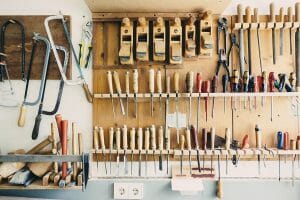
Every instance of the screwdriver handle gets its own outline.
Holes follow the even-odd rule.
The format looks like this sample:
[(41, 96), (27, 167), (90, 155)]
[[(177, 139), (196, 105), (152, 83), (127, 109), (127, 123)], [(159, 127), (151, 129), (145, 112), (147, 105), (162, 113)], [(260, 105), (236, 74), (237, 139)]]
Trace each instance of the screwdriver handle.
[(184, 150), (185, 142), (185, 136), (181, 134), (180, 137), (180, 149), (183, 150)]
[(174, 83), (174, 90), (177, 94), (179, 91), (179, 73), (177, 72), (175, 72), (173, 77)]
[(288, 18), (288, 22), (293, 22), (293, 8), (292, 7), (288, 7), (288, 12), (287, 10)]
[(144, 135), (144, 146), (145, 150), (149, 150), (149, 146), (150, 142), (149, 144), (150, 138), (150, 133), (149, 128), (146, 128)]
[(205, 150), (207, 149), (207, 131), (204, 127), (202, 130), (202, 149)]
[(239, 23), (243, 23), (243, 8), (242, 4), (238, 4), (237, 7), (238, 22)]
[(150, 93), (154, 93), (154, 87), (155, 89), (154, 81), (155, 77), (154, 76), (154, 69), (150, 69), (149, 72), (149, 91)]
[(284, 22), (284, 9), (285, 8), (281, 7), (279, 12), (280, 22)]
[(272, 3), (270, 5), (270, 22), (276, 22), (275, 13), (275, 5), (276, 4)]
[(249, 72), (248, 71), (244, 71), (243, 78), (244, 92), (248, 92), (249, 80)]
[(229, 150), (230, 149), (231, 137), (231, 132), (230, 128), (226, 128), (225, 131), (225, 150)]
[(166, 131), (167, 131), (166, 135), (167, 133), (167, 138), (168, 138), (166, 142), (166, 150), (170, 150), (170, 130), (168, 127)]
[(98, 128), (99, 127), (95, 126), (93, 132), (93, 148), (96, 150), (100, 149), (99, 148), (99, 141), (98, 132)]
[(194, 147), (195, 149), (199, 149), (198, 136), (197, 137), (198, 134), (197, 133), (198, 129), (197, 131), (193, 125), (192, 124), (190, 131), (191, 131), (191, 135), (192, 135), (195, 146)]
[(285, 150), (289, 150), (289, 134), (290, 133), (286, 132), (285, 131), (284, 136), (283, 149)]
[(214, 150), (215, 148), (215, 133), (216, 131), (214, 127), (213, 126), (210, 130), (211, 134), (211, 150)]
[(274, 72), (270, 72), (269, 75), (269, 80), (268, 78), (269, 82), (269, 88), (270, 92), (274, 92), (275, 87), (274, 84), (275, 80), (275, 76)]
[(150, 140), (151, 146), (150, 146), (152, 150), (155, 150), (156, 148), (156, 129), (154, 125), (153, 124), (150, 128)]
[(194, 77), (194, 73), (193, 71), (189, 71), (186, 75), (186, 85), (187, 89), (186, 87), (188, 93), (192, 93), (193, 91), (194, 82), (193, 77)]
[(187, 149), (190, 150), (191, 150), (191, 135), (190, 130), (188, 127), (185, 132), (186, 134)]
[(250, 6), (247, 6), (245, 11), (246, 15), (246, 21), (245, 19), (246, 23), (251, 23), (251, 10)]
[(254, 8), (254, 15), (253, 20), (255, 23), (259, 23), (259, 17), (258, 12), (258, 8)]
[(196, 80), (196, 85), (197, 93), (201, 93), (202, 85), (202, 73), (197, 73)]
[(161, 70), (158, 70), (156, 74), (156, 79), (157, 91), (160, 95), (162, 92), (162, 77)]
[(241, 149), (245, 149), (249, 148), (249, 136), (250, 135), (246, 134), (243, 139)]
[(291, 72), (289, 77), (289, 81), (290, 85), (293, 89), (295, 89), (296, 83), (296, 76), (294, 72)]
[(143, 130), (144, 129), (140, 128), (138, 130), (137, 136), (137, 140), (138, 150), (142, 150), (143, 146)]
[(296, 143), (296, 149), (299, 150), (300, 148), (300, 136), (297, 136)]
[(216, 195), (219, 199), (223, 198), (223, 190), (222, 189), (223, 185), (221, 181), (219, 179), (217, 182), (217, 190)]
[(300, 22), (300, 2), (297, 2), (295, 5), (295, 22)]
[(112, 72), (111, 71), (107, 71), (107, 76), (109, 91), (110, 95), (114, 94), (113, 93), (113, 87), (112, 76)]
[(266, 71), (263, 71), (262, 76), (262, 90), (263, 92), (267, 92), (267, 76)]
[(135, 149), (135, 139), (136, 133), (135, 128), (131, 128), (130, 133), (130, 149), (133, 150)]
[(115, 133), (116, 147), (117, 150), (120, 150), (121, 148), (121, 140), (120, 136), (121, 138), (121, 133), (120, 128), (117, 128), (116, 132)]
[(262, 140), (261, 142), (262, 139), (262, 135), (261, 137), (262, 132), (261, 134), (261, 128), (257, 125), (255, 125), (256, 140), (256, 148), (262, 148)]
[(170, 76), (167, 76), (166, 79), (166, 93), (169, 94), (170, 94)]
[(134, 93), (138, 93), (138, 71), (139, 70), (135, 69), (133, 71), (133, 91)]
[(210, 93), (210, 81), (208, 80), (209, 81), (204, 81), (202, 85), (202, 92), (205, 93)]
[(296, 150), (296, 141), (293, 139), (291, 139), (290, 142), (290, 150)]
[(113, 78), (116, 89), (118, 94), (119, 94), (123, 93), (121, 91), (120, 79), (119, 78), (118, 72), (114, 71), (113, 72)]
[(126, 71), (125, 74), (125, 88), (126, 94), (129, 94), (130, 92), (130, 76), (129, 71)]
[(277, 148), (279, 149), (283, 149), (283, 140), (284, 136), (282, 132), (280, 131), (278, 131), (277, 136)]
[(127, 150), (128, 146), (128, 141), (127, 136), (128, 138), (127, 134), (128, 130), (126, 125), (124, 125), (122, 129), (122, 140), (123, 150)]
[(112, 150), (113, 149), (114, 135), (114, 131), (113, 127), (110, 127), (109, 132), (109, 149)]
[(102, 127), (99, 127), (99, 134), (101, 149), (104, 150), (105, 150), (105, 144), (104, 135), (104, 131)]
[(218, 82), (218, 77), (216, 75), (213, 77), (212, 84), (212, 92), (215, 93), (217, 92)]
[(158, 146), (159, 150), (163, 150), (164, 143), (163, 142), (164, 135), (164, 131), (162, 126), (160, 126), (158, 130)]
[(222, 77), (222, 87), (223, 93), (226, 93), (227, 89), (228, 81), (229, 77), (228, 79), (228, 75), (224, 74)]

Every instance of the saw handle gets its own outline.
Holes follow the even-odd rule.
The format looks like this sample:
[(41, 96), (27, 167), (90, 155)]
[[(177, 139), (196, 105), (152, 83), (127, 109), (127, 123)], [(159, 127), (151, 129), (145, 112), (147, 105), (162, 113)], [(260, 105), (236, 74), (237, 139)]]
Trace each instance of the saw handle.
[(84, 90), (86, 97), (88, 101), (88, 102), (92, 103), (93, 101), (93, 95), (90, 90), (89, 91), (88, 84), (87, 83), (83, 83), (82, 86)]
[(39, 129), (42, 118), (42, 115), (40, 114), (38, 114), (35, 119), (35, 122), (34, 127), (32, 133), (32, 138), (33, 140), (37, 139), (39, 133)]
[(25, 105), (23, 105), (20, 107), (20, 111), (18, 121), (18, 126), (20, 127), (24, 127), (25, 123), (26, 113), (27, 110)]

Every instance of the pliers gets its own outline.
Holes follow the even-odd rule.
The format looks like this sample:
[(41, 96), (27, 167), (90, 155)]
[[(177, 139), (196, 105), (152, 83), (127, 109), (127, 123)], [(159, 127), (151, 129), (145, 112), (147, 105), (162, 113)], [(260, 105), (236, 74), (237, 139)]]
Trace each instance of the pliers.
[(220, 51), (220, 40), (221, 32), (223, 32), (224, 36), (224, 47), (223, 47), (225, 50), (225, 54), (227, 51), (227, 45), (228, 29), (228, 20), (225, 18), (223, 17), (218, 19), (218, 28), (217, 41), (218, 39), (217, 48), (217, 53), (221, 52)]
[(216, 72), (216, 76), (218, 76), (221, 66), (222, 65), (225, 69), (228, 76), (229, 78), (230, 76), (230, 72), (228, 67), (228, 63), (226, 57), (226, 50), (224, 49), (220, 49), (218, 53), (219, 56), (217, 68)]

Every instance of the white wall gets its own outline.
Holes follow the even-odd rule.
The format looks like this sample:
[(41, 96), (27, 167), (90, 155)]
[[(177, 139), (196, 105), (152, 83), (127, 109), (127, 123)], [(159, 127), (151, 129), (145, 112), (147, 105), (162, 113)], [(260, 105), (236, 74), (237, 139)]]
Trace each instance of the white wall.
[[(45, 0), (41, 1), (35, 0), (9, 0), (2, 4), (0, 8), (1, 15), (54, 15), (59, 13), (59, 11), (66, 15), (70, 15), (72, 19), (72, 23), (71, 28), (73, 43), (78, 52), (78, 46), (81, 36), (81, 25), (85, 15), (85, 20), (91, 18), (91, 13), (83, 0)], [(38, 141), (44, 139), (50, 132), (50, 122), (54, 122), (54, 117), (50, 116), (43, 116), (43, 120), (41, 124), (39, 137), (37, 141), (31, 141), (31, 134), (38, 106), (34, 107), (28, 107), (26, 119), (26, 124), (24, 128), (19, 128), (17, 125), (17, 121), (19, 112), (19, 108), (11, 109), (0, 107), (0, 145), (1, 153), (5, 153), (20, 148), (28, 149), (38, 143)], [(85, 136), (91, 132), (92, 118), (92, 105), (87, 102), (81, 86), (65, 86), (59, 113), (62, 113), (64, 119), (67, 119), (71, 122), (77, 122), (79, 131), (80, 131), (85, 135), (84, 140), (86, 150), (91, 147), (89, 138)], [(57, 95), (58, 81), (47, 81), (47, 90), (45, 98), (45, 108), (52, 109)], [(16, 92), (16, 99), (20, 102), (22, 102), (25, 87), (25, 83), (21, 81), (12, 81)], [(29, 95), (29, 99), (36, 98), (36, 92), (31, 91), (37, 91), (40, 83), (40, 81), (30, 81), (31, 85)], [(83, 71), (89, 84), (90, 88), (92, 88), (91, 82), (92, 72), (91, 68)], [(73, 78), (77, 78), (77, 70), (73, 60), (72, 74), (73, 72)], [(69, 128), (70, 130), (71, 125), (70, 123)]]

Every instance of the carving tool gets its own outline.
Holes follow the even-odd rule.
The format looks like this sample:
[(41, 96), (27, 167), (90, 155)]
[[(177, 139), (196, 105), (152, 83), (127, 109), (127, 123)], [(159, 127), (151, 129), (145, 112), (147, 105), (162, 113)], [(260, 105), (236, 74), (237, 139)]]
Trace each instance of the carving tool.
[(138, 168), (139, 172), (139, 176), (141, 176), (141, 162), (142, 158), (141, 157), (141, 153), (143, 145), (143, 130), (142, 128), (138, 128), (137, 137), (137, 144), (139, 152), (139, 170)]
[(169, 158), (170, 142), (170, 131), (168, 125), (168, 116), (169, 102), (170, 86), (170, 76), (167, 76), (166, 79), (166, 91), (167, 95), (166, 102), (166, 109), (165, 107), (166, 112), (164, 113), (166, 113), (165, 126), (165, 144), (167, 152), (166, 156), (167, 164), (167, 175), (169, 172)]
[[(249, 27), (247, 32), (248, 38), (248, 64), (249, 74), (252, 75), (252, 42), (251, 31), (252, 33), (251, 27)], [(247, 6), (245, 11), (246, 15), (246, 21), (245, 19), (246, 23), (252, 24), (251, 23), (251, 8), (248, 6)]]
[(119, 173), (120, 169), (119, 171), (120, 165), (119, 167), (120, 163), (120, 156), (121, 144), (120, 146), (121, 140), (121, 133), (120, 128), (117, 128), (115, 134), (116, 147), (117, 153), (117, 160), (116, 158), (117, 162), (117, 176), (119, 176)]
[(106, 160), (106, 156), (104, 152), (105, 152), (105, 144), (104, 135), (104, 131), (102, 127), (99, 127), (99, 135), (101, 148), (103, 160), (104, 160), (105, 172), (107, 176), (107, 167)]
[[(230, 151), (231, 136), (231, 132), (230, 128), (226, 128), (225, 131), (225, 150), (227, 150), (227, 153), (229, 149)], [(228, 154), (226, 154), (226, 176), (228, 173)]]
[[(261, 50), (260, 39), (259, 28), (256, 29), (257, 41), (258, 48), (259, 58), (260, 70), (262, 74), (262, 65)], [(254, 21), (255, 23), (259, 23), (259, 21), (258, 8), (254, 8)]]
[(198, 134), (197, 129), (196, 131), (193, 125), (191, 125), (190, 132), (191, 132), (195, 147), (194, 145), (194, 149), (196, 150), (197, 154), (197, 159), (198, 171), (201, 172), (200, 157), (199, 153), (199, 149), (198, 136), (197, 136)]
[[(202, 84), (202, 92), (207, 94), (208, 95), (209, 95), (210, 89), (210, 81), (204, 81)], [(208, 96), (204, 98), (205, 100), (205, 107), (206, 117), (206, 121), (207, 123), (208, 115), (209, 97)]]
[(159, 95), (159, 110), (160, 116), (163, 116), (162, 109), (162, 79), (161, 70), (158, 70), (156, 74), (156, 83), (157, 91)]
[[(284, 25), (281, 29), (280, 27), (280, 55), (283, 55), (283, 47), (284, 49), (283, 44), (284, 46), (283, 41), (284, 37), (283, 33), (284, 29)], [(280, 21), (278, 21), (284, 23), (284, 8), (282, 7), (280, 9), (280, 14), (279, 12)]]
[(155, 77), (154, 76), (154, 69), (150, 69), (149, 72), (149, 89), (151, 101), (150, 106), (150, 113), (152, 118), (153, 116), (153, 110), (154, 110), (153, 106), (153, 102), (154, 88), (155, 87), (154, 82)]
[(272, 42), (273, 58), (273, 63), (275, 66), (276, 62), (276, 32), (275, 25), (276, 21), (275, 14), (275, 5), (276, 4), (272, 3), (270, 5), (270, 23), (273, 23), (274, 25), (272, 29)]
[(212, 152), (211, 157), (211, 173), (212, 175), (213, 165), (213, 152), (215, 148), (215, 144), (214, 146), (215, 142), (215, 131), (216, 131), (214, 127), (213, 126), (210, 130), (211, 142), (211, 148)]
[(131, 128), (130, 133), (130, 142), (131, 158), (131, 177), (133, 174), (133, 161), (134, 155), (133, 153), (135, 149), (135, 139), (136, 133), (135, 128)]
[(121, 93), (122, 93), (121, 88), (118, 72), (114, 71), (113, 71), (113, 78), (116, 89), (119, 99), (121, 111), (122, 115), (126, 115), (125, 114), (123, 103), (121, 97)]
[(179, 73), (177, 72), (175, 72), (173, 77), (174, 81), (174, 88), (176, 95), (176, 129), (177, 141), (177, 145), (179, 145), (179, 95), (178, 97), (179, 89)]
[(162, 126), (160, 126), (158, 130), (158, 148), (160, 152), (159, 161), (159, 170), (162, 171), (163, 169), (163, 165), (162, 154), (164, 142), (163, 140), (164, 136), (164, 131)]
[(190, 174), (192, 174), (191, 158), (191, 136), (190, 129), (188, 128), (186, 128), (186, 137), (187, 149), (189, 152), (189, 164)]
[(135, 110), (135, 118), (137, 118), (137, 108), (138, 110), (137, 106), (137, 102), (138, 86), (138, 73), (137, 69), (134, 69), (133, 72), (133, 90), (134, 94)]
[(126, 101), (126, 117), (128, 117), (129, 101), (130, 85), (130, 76), (129, 71), (126, 71), (125, 74), (125, 85)]
[[(262, 143), (261, 128), (257, 125), (255, 125), (255, 129), (256, 143), (256, 147), (257, 149), (261, 149), (262, 147)], [(258, 173), (260, 177), (261, 168), (260, 167), (260, 152), (257, 156), (258, 160)]]
[(150, 131), (148, 127), (147, 127), (145, 131), (144, 140), (144, 148), (146, 152), (145, 157), (145, 176), (147, 176), (148, 172), (148, 154), (150, 143)]
[[(239, 29), (239, 55), (240, 71), (240, 76), (242, 76), (244, 72), (244, 36), (243, 29)], [(238, 4), (237, 9), (238, 19), (238, 23), (243, 23), (243, 8), (241, 4)]]
[(155, 158), (156, 142), (156, 130), (155, 125), (151, 125), (150, 130), (150, 141), (151, 147), (150, 145), (152, 152), (153, 150), (153, 155), (154, 171), (156, 175), (156, 162)]
[[(290, 55), (292, 55), (293, 51), (293, 46), (292, 42), (293, 44), (292, 40), (293, 42), (292, 35), (292, 26), (289, 30), (289, 41), (290, 51)], [(293, 11), (292, 7), (288, 7), (288, 12), (287, 10), (288, 16), (288, 22), (292, 23), (293, 21)]]
[[(197, 109), (197, 130), (195, 131), (196, 135), (198, 134), (199, 130), (199, 128), (200, 118), (199, 118), (201, 110), (199, 109), (201, 109), (200, 104), (202, 84), (202, 75), (201, 73), (197, 73), (196, 80), (196, 89), (198, 94)], [(199, 146), (198, 147), (199, 149)]]
[(189, 98), (188, 96), (189, 100), (188, 113), (188, 126), (190, 126), (191, 114), (191, 109), (192, 97), (194, 82), (194, 73), (193, 71), (189, 71), (186, 75), (186, 85), (187, 93), (189, 93)]
[[(98, 172), (99, 164), (99, 159), (98, 155), (99, 145), (99, 139), (98, 130), (98, 126), (96, 126), (94, 127), (93, 136), (93, 144), (95, 151), (97, 166), (97, 170)], [(74, 134), (76, 133), (72, 132), (72, 137), (73, 139), (73, 134)]]
[(184, 149), (185, 143), (185, 139), (184, 135), (180, 135), (180, 147), (181, 151), (180, 162), (180, 173), (182, 177), (183, 174), (183, 159)]
[[(218, 82), (218, 77), (216, 75), (213, 77), (212, 84), (212, 93), (216, 93), (217, 92)], [(215, 101), (215, 97), (213, 97), (212, 100), (212, 110), (211, 117), (214, 118), (214, 113)]]
[(114, 136), (114, 131), (113, 127), (110, 127), (109, 130), (109, 152), (110, 156), (109, 154), (110, 164), (110, 173), (111, 175), (112, 161), (112, 152), (113, 148)]
[[(275, 77), (274, 72), (270, 72), (269, 75), (269, 80), (268, 78), (269, 86), (269, 90), (270, 92), (274, 92), (275, 86), (274, 87)], [(273, 96), (271, 96), (271, 114), (270, 112), (271, 117), (271, 121), (273, 121)]]
[(109, 91), (111, 100), (112, 108), (113, 116), (115, 119), (115, 112), (113, 98), (113, 88), (112, 75), (111, 71), (107, 71), (107, 76)]
[(126, 125), (124, 125), (122, 129), (122, 146), (124, 151), (123, 158), (124, 170), (124, 174), (128, 174), (128, 167), (127, 156), (126, 152), (128, 148), (128, 141), (127, 137), (128, 138), (127, 134), (128, 130)]
[[(207, 145), (207, 131), (204, 127), (202, 130), (202, 148), (206, 153)], [(205, 168), (205, 152), (203, 155), (203, 171)]]

